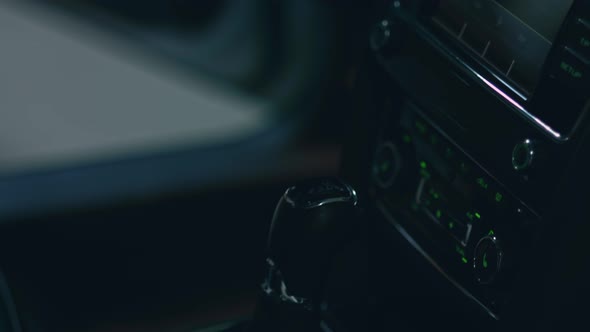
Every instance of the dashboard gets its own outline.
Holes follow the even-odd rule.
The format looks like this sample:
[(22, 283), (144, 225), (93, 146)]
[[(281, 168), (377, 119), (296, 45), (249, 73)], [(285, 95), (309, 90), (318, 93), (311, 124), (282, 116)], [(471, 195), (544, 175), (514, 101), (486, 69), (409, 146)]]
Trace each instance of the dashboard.
[[(584, 257), (588, 251), (583, 244), (561, 237), (585, 223), (582, 211), (572, 205), (578, 196), (588, 197), (582, 188), (586, 178), (578, 170), (585, 162), (588, 99), (590, 95), (587, 71), (589, 67), (590, 6), (586, 1), (451, 1), (389, 1), (379, 5), (368, 39), (373, 64), (364, 79), (364, 99), (359, 103), (374, 110), (367, 120), (367, 138), (356, 146), (358, 159), (366, 160), (364, 185), (373, 207), (375, 236), (382, 241), (374, 251), (374, 273), (379, 281), (376, 310), (381, 316), (380, 325), (392, 330), (399, 324), (409, 330), (427, 330), (443, 326), (446, 330), (485, 331), (526, 329), (531, 330), (558, 330), (578, 319), (572, 311), (564, 312), (555, 308), (585, 306), (575, 294), (565, 295), (567, 303), (559, 303), (553, 294), (577, 277), (567, 273), (553, 280), (550, 271), (562, 265), (554, 255), (565, 244), (571, 257)], [(569, 284), (582, 294), (588, 290), (584, 284)], [(581, 214), (571, 221), (573, 209)], [(363, 147), (370, 146), (368, 153), (359, 152)]]
[(331, 263), (321, 305), (322, 331), (559, 331), (584, 329), (588, 309), (590, 266), (588, 259), (590, 156), (590, 0), (465, 0), (285, 1), (278, 5), (267, 1), (104, 1), (28, 1), (0, 3), (0, 40), (6, 48), (0, 56), (0, 250), (0, 330), (14, 332), (125, 331), (240, 331), (255, 315), (264, 269), (265, 241), (275, 206), (285, 188), (295, 182), (319, 176), (337, 176), (352, 189), (363, 227)]

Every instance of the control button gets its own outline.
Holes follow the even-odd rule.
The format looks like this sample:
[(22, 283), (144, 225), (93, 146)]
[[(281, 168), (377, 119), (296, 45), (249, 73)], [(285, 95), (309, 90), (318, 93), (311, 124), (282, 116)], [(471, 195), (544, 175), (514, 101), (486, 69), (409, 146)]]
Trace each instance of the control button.
[(477, 187), (481, 190), (488, 191), (490, 188), (490, 183), (491, 181), (485, 176), (480, 176), (476, 178), (475, 179), (475, 183)]
[(407, 144), (411, 144), (413, 140), (411, 135), (407, 133), (404, 133), (401, 138), (402, 138), (402, 141)]
[(495, 204), (500, 205), (504, 205), (505, 200), (506, 202), (505, 195), (502, 191), (496, 190), (495, 189), (492, 193), (492, 199), (494, 203)]
[[(497, 186), (493, 180), (484, 173), (480, 173), (471, 180), (471, 184), (473, 188), (472, 195), (472, 202), (479, 207), (485, 207), (494, 206), (491, 204), (491, 200), (495, 199), (495, 195), (498, 191), (496, 190)], [(500, 194), (503, 200), (503, 196), (500, 192)]]
[(586, 60), (590, 60), (590, 22), (580, 18), (578, 18), (572, 26), (568, 32), (568, 37), (567, 44), (578, 53), (582, 56), (586, 58)]
[(496, 278), (501, 269), (502, 263), (503, 253), (498, 241), (494, 233), (491, 230), (488, 235), (482, 238), (477, 244), (474, 253), (473, 265), (476, 279), (477, 282), (481, 284), (491, 284)]
[(457, 242), (461, 243), (462, 246), (466, 246), (469, 240), (471, 233), (472, 229), (472, 225), (470, 224), (465, 225), (465, 224), (448, 214), (443, 208), (435, 207), (427, 207), (425, 210), (427, 215), (435, 222), (447, 231)]
[(462, 263), (464, 264), (468, 264), (469, 261), (466, 254), (466, 248), (458, 244), (455, 244), (455, 251), (461, 258)]
[(533, 141), (529, 139), (526, 139), (522, 142), (516, 144), (512, 152), (512, 164), (514, 169), (518, 171), (522, 171), (530, 168), (532, 165), (536, 156), (535, 148)]
[(462, 223), (451, 217), (443, 218), (443, 225), (450, 233), (454, 238), (464, 246), (466, 246), (469, 240), (471, 233), (472, 225), (470, 224), (465, 225)]
[(553, 65), (551, 72), (553, 77), (559, 81), (559, 82), (577, 90), (587, 89), (586, 82), (589, 82), (590, 68), (585, 60), (579, 56), (569, 47), (566, 47)]
[(373, 164), (373, 175), (377, 184), (384, 189), (390, 187), (399, 173), (401, 157), (395, 145), (390, 142), (385, 142), (378, 147)]
[(421, 160), (419, 163), (419, 169), (420, 175), (422, 178), (427, 180), (430, 179), (432, 175), (430, 171), (428, 166), (429, 164), (425, 160)]
[(510, 198), (506, 194), (505, 192), (501, 190), (498, 186), (494, 185), (485, 195), (485, 201), (481, 203), (485, 210), (491, 211), (495, 211), (495, 213), (499, 213), (505, 211), (509, 206), (509, 202)]

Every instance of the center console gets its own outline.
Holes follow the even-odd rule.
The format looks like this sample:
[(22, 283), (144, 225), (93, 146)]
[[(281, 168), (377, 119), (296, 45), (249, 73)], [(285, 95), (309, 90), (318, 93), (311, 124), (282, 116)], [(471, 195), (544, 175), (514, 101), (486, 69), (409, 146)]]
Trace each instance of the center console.
[[(386, 1), (376, 17), (369, 42), (381, 78), (373, 80), (373, 100), (378, 116), (370, 170), (371, 178), (369, 191), (380, 221), (397, 234), (467, 301), (494, 321), (501, 320), (517, 289), (516, 282), (524, 264), (533, 253), (536, 234), (541, 227), (552, 227), (547, 217), (569, 162), (575, 153), (581, 130), (585, 127), (590, 91), (590, 6), (589, 1), (559, 0), (493, 0), (403, 1)], [(382, 256), (396, 256), (393, 251)]]

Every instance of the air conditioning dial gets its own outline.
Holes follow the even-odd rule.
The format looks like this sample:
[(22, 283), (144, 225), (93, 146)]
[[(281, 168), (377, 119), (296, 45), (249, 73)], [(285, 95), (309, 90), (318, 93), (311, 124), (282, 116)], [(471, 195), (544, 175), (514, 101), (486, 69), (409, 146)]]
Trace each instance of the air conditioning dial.
[(499, 239), (491, 231), (488, 235), (480, 239), (475, 248), (473, 261), (473, 265), (476, 281), (480, 284), (492, 284), (502, 270), (503, 252)]

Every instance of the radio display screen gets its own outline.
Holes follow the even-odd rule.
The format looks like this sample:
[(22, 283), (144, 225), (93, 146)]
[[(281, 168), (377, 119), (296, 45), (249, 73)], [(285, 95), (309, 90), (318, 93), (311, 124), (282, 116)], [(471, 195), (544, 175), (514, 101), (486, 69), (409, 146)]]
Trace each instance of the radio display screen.
[(574, 1), (575, 0), (494, 0), (500, 5), (524, 22), (524, 23), (551, 42), (555, 39), (561, 25)]
[(474, 54), (493, 68), (513, 86), (517, 87), (525, 94), (533, 92), (539, 80), (544, 62), (548, 55), (563, 22), (575, 0), (440, 0), (437, 11), (433, 17), (434, 22), (456, 38)]

